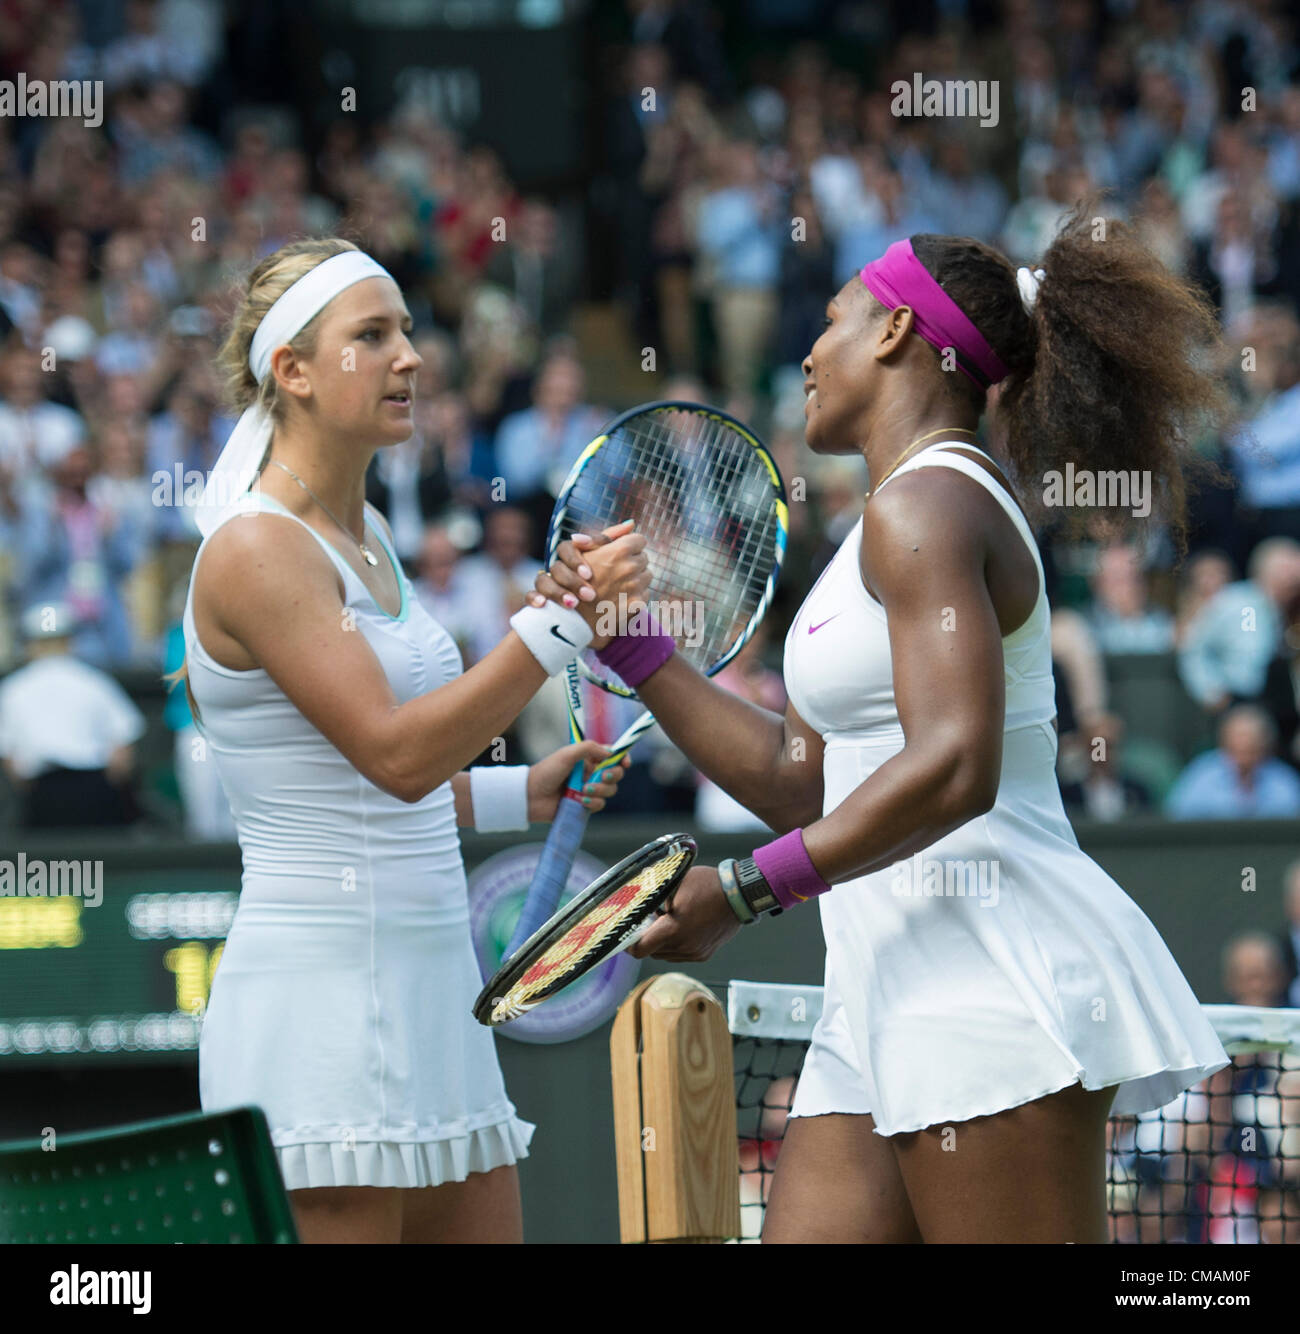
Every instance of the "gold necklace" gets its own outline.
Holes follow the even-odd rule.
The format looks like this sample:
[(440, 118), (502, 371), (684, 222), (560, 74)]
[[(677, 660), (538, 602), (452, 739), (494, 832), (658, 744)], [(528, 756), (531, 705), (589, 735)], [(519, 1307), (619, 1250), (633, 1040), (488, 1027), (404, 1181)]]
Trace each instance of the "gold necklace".
[(943, 427), (920, 437), (910, 443), (880, 479), (873, 486), (872, 490), (864, 494), (864, 498), (869, 498), (899, 466), (910, 454), (916, 446), (936, 436), (949, 432), (962, 432), (968, 434), (975, 435), (974, 431), (964, 428)]
[(326, 513), (336, 524), (343, 531), (358, 545), (363, 558), (371, 567), (378, 566), (378, 559), (362, 540), (358, 539), (324, 504), (298, 475), (278, 460), (272, 459), (268, 461), (280, 468), (291, 476)]

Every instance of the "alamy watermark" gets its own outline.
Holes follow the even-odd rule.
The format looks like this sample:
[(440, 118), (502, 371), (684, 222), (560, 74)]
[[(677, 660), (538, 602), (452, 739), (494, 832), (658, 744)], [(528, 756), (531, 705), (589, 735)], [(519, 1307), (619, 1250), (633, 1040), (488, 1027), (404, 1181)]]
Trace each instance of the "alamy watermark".
[(1148, 471), (1097, 471), (1076, 468), (1068, 462), (1064, 471), (1051, 470), (1044, 473), (1043, 505), (1048, 508), (1065, 507), (1129, 509), (1134, 518), (1146, 518), (1151, 512), (1152, 474)]
[(910, 81), (900, 79), (891, 84), (890, 91), (894, 95), (890, 105), (891, 113), (897, 117), (978, 117), (981, 127), (995, 127), (999, 122), (999, 82), (995, 80), (949, 80), (927, 79), (919, 72), (914, 72)]
[(87, 907), (99, 907), (102, 901), (103, 861), (76, 861), (29, 859), (21, 851), (15, 860), (0, 860), (0, 897), (82, 897)]
[(943, 859), (927, 858), (919, 853), (911, 858), (895, 863), (892, 869), (891, 892), (898, 897), (954, 897), (979, 898), (981, 907), (995, 907), (999, 899), (1000, 873), (997, 859)]
[(81, 119), (86, 128), (97, 128), (103, 123), (103, 82), (98, 80), (29, 80), (24, 72), (18, 72), (16, 80), (0, 80), (0, 117), (65, 118)]
[(667, 633), (685, 647), (698, 648), (703, 646), (706, 628), (706, 612), (704, 604), (697, 600), (657, 600), (643, 603), (634, 610), (629, 611), (629, 601), (626, 593), (619, 593), (617, 601), (605, 600), (598, 605), (595, 633), (601, 637), (650, 636), (660, 631)]

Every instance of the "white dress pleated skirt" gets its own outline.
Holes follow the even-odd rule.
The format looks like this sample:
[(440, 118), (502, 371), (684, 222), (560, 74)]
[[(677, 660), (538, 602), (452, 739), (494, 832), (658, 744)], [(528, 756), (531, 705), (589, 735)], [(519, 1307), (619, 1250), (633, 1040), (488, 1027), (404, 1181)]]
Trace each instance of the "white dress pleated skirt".
[[(339, 904), (328, 917), (316, 908), (309, 921), (294, 908), (241, 907), (216, 973), (200, 1040), (201, 1103), (206, 1108), (256, 1104), (265, 1110), (287, 1189), (344, 1185), (423, 1187), (461, 1180), (525, 1158), (534, 1127), (518, 1118), (503, 1085), (491, 1032), (473, 1019), (469, 1008), (482, 987), (466, 918), (430, 921), (427, 914), (368, 914), (365, 894), (359, 902)], [(328, 889), (342, 899), (336, 880)]]
[[(792, 1114), (869, 1113), (882, 1136), (1003, 1112), (1077, 1083), (1090, 1090), (1117, 1086), (1112, 1115), (1156, 1109), (1227, 1063), (1227, 1055), (1162, 938), (1140, 908), (1078, 845), (1061, 805), (1054, 777), (1055, 739), (1049, 724), (1034, 724), (1005, 734), (1002, 782), (995, 807), (899, 865), (841, 884), (819, 899), (827, 951), (824, 1004), (797, 1089)], [(828, 812), (899, 747), (830, 745), (824, 763)]]

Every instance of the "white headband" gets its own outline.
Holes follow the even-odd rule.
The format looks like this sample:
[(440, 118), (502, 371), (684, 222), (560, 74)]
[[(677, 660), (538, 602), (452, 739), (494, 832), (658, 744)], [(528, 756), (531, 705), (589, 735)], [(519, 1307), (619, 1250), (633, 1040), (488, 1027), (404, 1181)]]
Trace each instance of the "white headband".
[[(363, 251), (347, 251), (323, 261), (289, 287), (272, 305), (253, 336), (248, 365), (260, 385), (269, 372), (272, 353), (299, 333), (330, 301), (357, 282), (374, 277), (391, 277), (386, 270)], [(273, 420), (256, 401), (241, 416), (210, 473), (195, 512), (195, 522), (204, 538), (217, 528), (225, 514), (242, 500), (258, 473), (273, 433)]]
[(1022, 305), (1027, 315), (1031, 314), (1037, 299), (1039, 287), (1045, 276), (1045, 271), (1041, 268), (1032, 271), (1027, 267), (1022, 267), (1017, 270), (1017, 282)]
[(269, 373), (272, 353), (280, 346), (290, 341), (331, 301), (344, 290), (358, 282), (371, 277), (391, 277), (384, 268), (363, 251), (347, 251), (323, 261), (290, 286), (273, 304), (259, 324), (250, 345), (249, 366), (259, 385)]

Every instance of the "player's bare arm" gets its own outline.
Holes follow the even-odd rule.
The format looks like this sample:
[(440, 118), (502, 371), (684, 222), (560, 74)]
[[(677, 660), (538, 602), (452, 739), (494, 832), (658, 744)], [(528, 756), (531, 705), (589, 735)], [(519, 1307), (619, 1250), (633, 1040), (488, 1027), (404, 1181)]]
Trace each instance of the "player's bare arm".
[[(373, 784), (404, 801), (417, 801), (464, 768), (509, 726), (546, 679), (545, 670), (513, 631), (478, 664), (443, 687), (399, 704), (372, 649), (349, 624), (340, 578), (309, 533), (283, 516), (258, 514), (224, 526), (212, 539), (196, 585), (196, 618), (200, 635), (218, 660), (238, 669), (262, 666), (307, 719)], [(637, 590), (644, 560), (633, 537), (609, 543), (591, 565), (604, 597)]]

